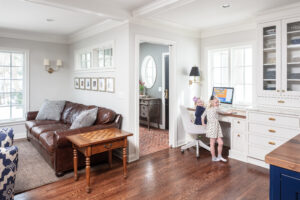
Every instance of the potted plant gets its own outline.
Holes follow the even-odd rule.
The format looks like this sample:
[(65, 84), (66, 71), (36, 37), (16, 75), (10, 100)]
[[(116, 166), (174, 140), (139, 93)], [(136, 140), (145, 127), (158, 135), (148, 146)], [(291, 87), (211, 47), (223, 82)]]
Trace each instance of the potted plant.
[(145, 83), (141, 81), (139, 81), (139, 85), (140, 95), (145, 95)]

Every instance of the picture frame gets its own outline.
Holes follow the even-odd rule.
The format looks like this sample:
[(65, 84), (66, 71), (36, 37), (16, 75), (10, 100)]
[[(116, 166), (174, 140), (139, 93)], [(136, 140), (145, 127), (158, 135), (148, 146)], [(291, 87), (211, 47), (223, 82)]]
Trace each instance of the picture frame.
[(91, 78), (85, 78), (85, 89), (87, 90), (91, 90)]
[(80, 78), (79, 80), (80, 84), (80, 89), (84, 90), (85, 88), (85, 79), (84, 78)]
[(101, 92), (105, 92), (106, 90), (106, 83), (105, 78), (98, 78), (98, 90)]
[(98, 79), (96, 78), (91, 78), (91, 90), (96, 91), (98, 90)]
[(107, 77), (109, 78), (106, 78), (106, 92), (113, 93), (115, 92), (115, 78), (111, 77)]
[(79, 78), (75, 77), (77, 78), (74, 78), (74, 87), (75, 89), (79, 89), (80, 87), (80, 85)]

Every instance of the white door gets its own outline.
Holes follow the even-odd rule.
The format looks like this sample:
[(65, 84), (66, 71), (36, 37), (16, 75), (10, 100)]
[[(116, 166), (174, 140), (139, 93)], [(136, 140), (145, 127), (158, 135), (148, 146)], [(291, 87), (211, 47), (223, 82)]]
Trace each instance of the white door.
[(293, 19), (283, 20), (282, 25), (282, 94), (286, 96), (300, 96), (300, 18), (291, 18)]
[(259, 42), (258, 47), (258, 56), (259, 60), (257, 68), (257, 86), (258, 86), (257, 90), (259, 96), (281, 96), (281, 21), (276, 21), (274, 22), (264, 23), (259, 25), (258, 34)]

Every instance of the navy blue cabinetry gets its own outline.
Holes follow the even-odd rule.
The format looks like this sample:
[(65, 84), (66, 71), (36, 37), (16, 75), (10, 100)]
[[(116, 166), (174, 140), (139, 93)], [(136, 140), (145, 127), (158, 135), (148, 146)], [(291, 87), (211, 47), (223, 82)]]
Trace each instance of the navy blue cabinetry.
[(300, 173), (282, 168), (272, 165), (270, 165), (270, 200), (300, 200)]

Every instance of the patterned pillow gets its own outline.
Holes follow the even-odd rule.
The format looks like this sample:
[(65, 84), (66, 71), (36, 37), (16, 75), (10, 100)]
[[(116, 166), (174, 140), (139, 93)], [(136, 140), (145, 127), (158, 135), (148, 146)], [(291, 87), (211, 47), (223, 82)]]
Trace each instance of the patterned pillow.
[(91, 126), (96, 120), (97, 116), (98, 108), (93, 108), (95, 109), (86, 110), (80, 113), (73, 122), (70, 128), (71, 129), (75, 129), (85, 127)]
[(13, 129), (11, 128), (2, 128), (0, 131), (0, 147), (9, 147), (13, 145), (13, 137), (14, 139)]
[(53, 101), (45, 100), (42, 105), (40, 109), (36, 118), (36, 120), (52, 120), (59, 121), (61, 116), (61, 114), (63, 110), (65, 105), (65, 101)]

